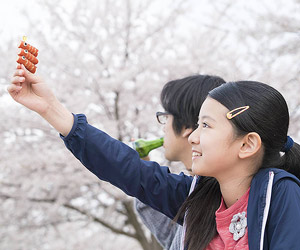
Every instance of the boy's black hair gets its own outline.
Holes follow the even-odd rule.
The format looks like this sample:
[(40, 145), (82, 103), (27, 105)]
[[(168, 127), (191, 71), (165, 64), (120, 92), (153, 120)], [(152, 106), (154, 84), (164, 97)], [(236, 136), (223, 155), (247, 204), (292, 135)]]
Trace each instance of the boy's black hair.
[(199, 112), (202, 105), (208, 94), (208, 92), (226, 82), (221, 78), (217, 76), (207, 75), (193, 75), (184, 78), (171, 81), (165, 84), (161, 93), (161, 97), (160, 97), (163, 108), (168, 112), (173, 115), (173, 128), (176, 134), (180, 134), (183, 128), (191, 128), (195, 129), (198, 119)]

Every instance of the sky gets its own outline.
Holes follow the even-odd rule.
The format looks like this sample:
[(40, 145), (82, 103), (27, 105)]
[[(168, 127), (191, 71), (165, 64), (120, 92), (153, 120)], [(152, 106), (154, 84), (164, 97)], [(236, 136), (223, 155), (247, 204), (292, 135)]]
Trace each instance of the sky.
[(1, 38), (6, 40), (10, 37), (16, 36), (16, 34), (22, 34), (24, 29), (26, 26), (26, 24), (20, 14), (22, 8), (26, 6), (34, 6), (33, 0), (28, 0), (24, 1), (18, 0), (10, 0), (3, 3), (1, 4), (0, 13), (0, 25), (1, 23), (0, 30)]

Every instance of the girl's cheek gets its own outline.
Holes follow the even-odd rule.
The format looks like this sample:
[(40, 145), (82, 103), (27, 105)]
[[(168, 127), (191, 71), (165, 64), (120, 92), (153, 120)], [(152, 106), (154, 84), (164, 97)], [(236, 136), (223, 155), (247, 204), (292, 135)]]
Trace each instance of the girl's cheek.
[(204, 146), (204, 145), (208, 143), (209, 139), (209, 135), (208, 137), (207, 133), (202, 133), (200, 136), (200, 144)]

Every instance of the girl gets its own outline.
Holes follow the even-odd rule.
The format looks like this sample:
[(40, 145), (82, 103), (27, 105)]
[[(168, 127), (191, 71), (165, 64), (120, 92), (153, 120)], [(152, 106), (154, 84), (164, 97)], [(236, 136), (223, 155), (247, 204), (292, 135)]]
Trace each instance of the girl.
[[(183, 236), (182, 248), (193, 249), (300, 249), (300, 186), (299, 175), (300, 147), (287, 136), (289, 117), (286, 102), (280, 93), (270, 86), (256, 82), (238, 82), (225, 84), (210, 92), (201, 109), (199, 116), (198, 128), (191, 134), (189, 140), (193, 148), (193, 159), (192, 170), (198, 177), (192, 178), (183, 174), (177, 175), (169, 173), (168, 168), (160, 166), (156, 163), (140, 160), (137, 152), (101, 131), (88, 124), (85, 115), (72, 115), (55, 97), (45, 83), (19, 65), (7, 90), (16, 101), (37, 112), (60, 132), (61, 136), (69, 150), (92, 172), (102, 180), (108, 181), (128, 194), (135, 197), (172, 218), (176, 217), (179, 224), (185, 222), (186, 232)], [(189, 190), (195, 186), (195, 189), (188, 198)]]
[[(186, 212), (186, 218), (187, 230), (185, 239), (191, 249), (203, 249), (208, 245), (207, 249), (249, 249), (273, 249), (299, 249), (299, 241), (298, 236), (300, 232), (299, 226), (300, 218), (300, 194), (299, 181), (295, 176), (300, 177), (300, 154), (299, 145), (295, 143), (287, 135), (289, 120), (288, 108), (284, 99), (280, 93), (270, 86), (256, 82), (238, 82), (225, 84), (211, 91), (201, 109), (199, 117), (199, 128), (191, 134), (189, 140), (193, 147), (193, 173), (202, 176), (211, 176), (215, 178), (201, 178), (197, 187), (181, 208), (180, 213), (181, 217)], [(294, 176), (280, 169), (284, 169), (295, 175)], [(282, 157), (279, 152), (286, 152)]]

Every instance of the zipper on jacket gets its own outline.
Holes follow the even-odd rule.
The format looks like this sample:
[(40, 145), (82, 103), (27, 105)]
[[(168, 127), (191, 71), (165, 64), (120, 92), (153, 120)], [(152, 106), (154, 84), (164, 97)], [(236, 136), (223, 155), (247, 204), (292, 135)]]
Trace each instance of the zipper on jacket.
[(263, 215), (262, 226), (260, 242), (260, 250), (263, 250), (264, 236), (266, 224), (270, 207), (272, 191), (273, 181), (274, 177), (274, 173), (273, 171), (269, 171), (269, 179), (267, 189), (266, 198), (266, 202)]

